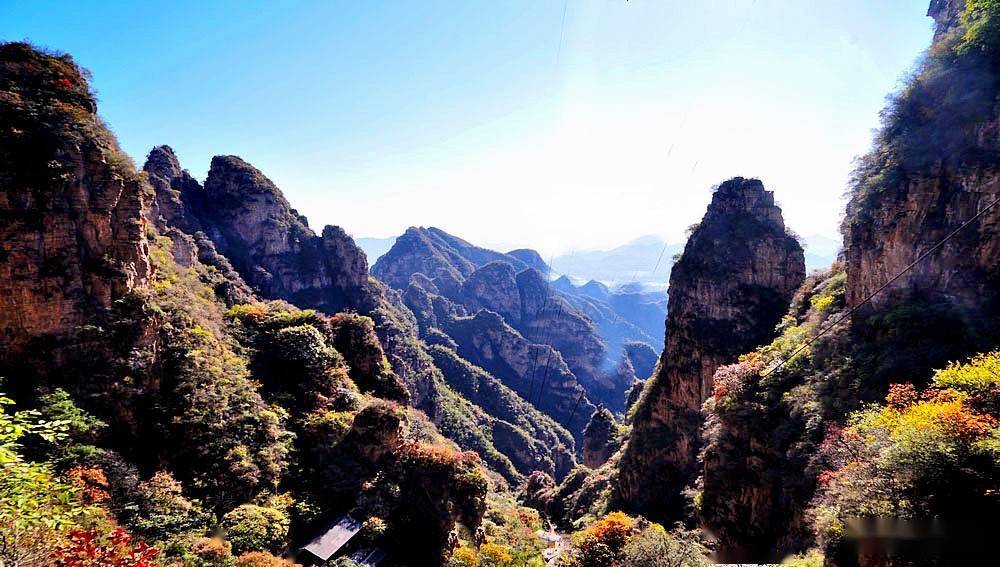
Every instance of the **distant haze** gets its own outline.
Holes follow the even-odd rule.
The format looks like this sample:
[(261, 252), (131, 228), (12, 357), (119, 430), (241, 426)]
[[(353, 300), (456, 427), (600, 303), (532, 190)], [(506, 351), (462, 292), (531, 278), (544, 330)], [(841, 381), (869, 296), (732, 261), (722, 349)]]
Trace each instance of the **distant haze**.
[(676, 243), (703, 214), (713, 185), (733, 176), (758, 176), (783, 206), (786, 222), (795, 232), (836, 237), (853, 158), (867, 150), (886, 94), (892, 91), (932, 36), (926, 0), (813, 2), (710, 0), (528, 2), (429, 2), (160, 2), (152, 3), (4, 2), (0, 10), (0, 39), (24, 39), (68, 53), (92, 71), (102, 113), (128, 153), (140, 163), (153, 145), (170, 144), (195, 176), (203, 180), (213, 154), (238, 154), (270, 177), (316, 228), (336, 223), (355, 235), (392, 236), (412, 225), (435, 226), (494, 250), (534, 247), (546, 257), (579, 249), (609, 249), (647, 233)]
[[(618, 286), (637, 283), (652, 287), (663, 287), (667, 284), (674, 256), (684, 250), (684, 242), (670, 243), (655, 235), (646, 235), (616, 247), (604, 250), (587, 250), (575, 251), (545, 259), (552, 267), (552, 276), (567, 275), (578, 285), (595, 280), (610, 286)], [(806, 271), (828, 268), (836, 258), (842, 241), (823, 235), (811, 235), (801, 239), (806, 252)], [(382, 238), (359, 237), (355, 240), (366, 253), (370, 265), (391, 248), (396, 237)]]

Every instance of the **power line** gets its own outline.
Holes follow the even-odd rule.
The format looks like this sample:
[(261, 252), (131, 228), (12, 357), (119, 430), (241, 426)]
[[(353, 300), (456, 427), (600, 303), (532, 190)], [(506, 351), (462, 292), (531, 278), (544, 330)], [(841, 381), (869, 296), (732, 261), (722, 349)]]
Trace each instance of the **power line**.
[[(530, 377), (529, 390), (527, 400), (530, 402), (533, 396), (534, 389), (535, 375), (537, 368), (537, 361), (539, 349), (535, 349), (533, 353), (532, 360), (530, 367)], [(552, 292), (551, 283), (546, 279), (546, 295), (541, 308), (538, 313), (540, 315), (544, 312), (548, 305), (549, 301), (552, 296)], [(554, 256), (550, 255), (548, 267), (551, 273)]]
[(954, 236), (979, 218), (989, 210), (1000, 202), (1000, 197), (986, 207), (919, 256), (915, 260), (869, 295), (861, 302), (831, 324), (797, 348), (787, 357), (781, 359), (779, 363), (760, 376), (764, 378), (775, 372), (802, 351), (860, 309), (879, 293), (884, 290), (922, 261), (933, 253)]

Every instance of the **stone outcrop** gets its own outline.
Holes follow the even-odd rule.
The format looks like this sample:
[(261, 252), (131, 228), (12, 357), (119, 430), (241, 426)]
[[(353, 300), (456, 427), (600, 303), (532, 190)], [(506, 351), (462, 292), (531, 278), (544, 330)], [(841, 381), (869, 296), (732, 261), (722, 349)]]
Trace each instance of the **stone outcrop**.
[(665, 347), (657, 374), (649, 381), (633, 415), (633, 430), (621, 462), (617, 495), (623, 505), (658, 518), (679, 517), (681, 510), (680, 490), (695, 477), (701, 404), (712, 392), (712, 377), (716, 368), (769, 341), (792, 296), (805, 277), (803, 249), (785, 230), (780, 208), (775, 205), (773, 196), (758, 179), (734, 178), (719, 185), (701, 223), (695, 228), (671, 274)]
[[(934, 304), (954, 307), (976, 327), (990, 327), (994, 336), (1000, 335), (1000, 324), (995, 323), (1000, 306), (1000, 203), (987, 210), (1000, 196), (1000, 68), (995, 57), (967, 54), (922, 69), (919, 83), (921, 91), (895, 102), (894, 118), (897, 126), (876, 139), (878, 150), (863, 159), (843, 226), (848, 305), (854, 307), (977, 214), (983, 214), (871, 300), (868, 312), (880, 310), (902, 299), (917, 298)], [(960, 17), (965, 7), (965, 0), (933, 0), (927, 13), (935, 19), (934, 53), (958, 52), (956, 42), (964, 35)], [(959, 104), (946, 97), (951, 91), (968, 91)], [(879, 159), (891, 151), (892, 159)]]
[(256, 168), (236, 156), (216, 156), (212, 161), (200, 204), (193, 204), (203, 227), (220, 252), (229, 259), (247, 282), (263, 296), (284, 299), (296, 305), (315, 308), (328, 313), (333, 313), (350, 308), (368, 310), (375, 306), (368, 288), (367, 258), (344, 230), (334, 226), (326, 226), (318, 236), (309, 227), (305, 218), (292, 209), (278, 188)]
[(471, 317), (461, 317), (450, 320), (443, 329), (456, 343), (460, 355), (498, 378), (513, 391), (572, 432), (579, 436), (596, 407), (586, 398), (586, 393), (557, 350), (548, 345), (533, 343), (523, 337), (494, 312), (484, 310)]
[(114, 138), (97, 116), (95, 102), (79, 69), (68, 56), (49, 56), (20, 43), (0, 44), (0, 180), (0, 356), (6, 362), (15, 361), (29, 343), (48, 345), (45, 356), (59, 358), (59, 346), (89, 324), (100, 324), (115, 301), (147, 285), (150, 273), (144, 220), (141, 213), (151, 192), (120, 150)]
[(591, 468), (597, 468), (607, 462), (617, 448), (617, 423), (610, 411), (605, 408), (600, 408), (594, 414), (584, 430), (582, 448), (584, 465)]

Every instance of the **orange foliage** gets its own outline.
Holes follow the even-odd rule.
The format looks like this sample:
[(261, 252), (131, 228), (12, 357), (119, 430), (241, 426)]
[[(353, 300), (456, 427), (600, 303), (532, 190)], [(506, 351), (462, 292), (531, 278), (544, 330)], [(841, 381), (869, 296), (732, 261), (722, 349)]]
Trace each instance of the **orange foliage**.
[(270, 553), (261, 551), (255, 551), (246, 553), (236, 558), (235, 563), (236, 567), (292, 567), (298, 565), (276, 556)]
[(613, 550), (617, 550), (624, 546), (635, 528), (636, 520), (621, 512), (613, 512), (595, 522), (587, 528), (585, 533), (597, 543), (606, 545)]
[(93, 505), (108, 500), (110, 497), (107, 491), (108, 487), (108, 481), (102, 469), (95, 466), (77, 466), (69, 470), (66, 474), (70, 484), (78, 490), (78, 494), (83, 503), (87, 505)]
[(890, 385), (889, 392), (886, 397), (886, 401), (889, 406), (895, 409), (900, 410), (907, 408), (917, 402), (918, 396), (915, 388), (912, 383), (900, 383)]

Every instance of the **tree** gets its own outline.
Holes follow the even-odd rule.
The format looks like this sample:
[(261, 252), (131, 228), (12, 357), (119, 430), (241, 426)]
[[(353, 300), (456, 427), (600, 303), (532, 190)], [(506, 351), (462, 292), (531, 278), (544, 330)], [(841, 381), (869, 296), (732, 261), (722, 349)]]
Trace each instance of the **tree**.
[(0, 563), (21, 566), (44, 565), (52, 548), (59, 541), (61, 532), (73, 526), (76, 519), (85, 511), (78, 504), (75, 488), (58, 479), (49, 465), (30, 461), (22, 455), (21, 440), (28, 436), (36, 436), (51, 443), (64, 439), (67, 423), (60, 421), (44, 422), (37, 411), (8, 412), (7, 408), (15, 403), (11, 399), (0, 395)]

